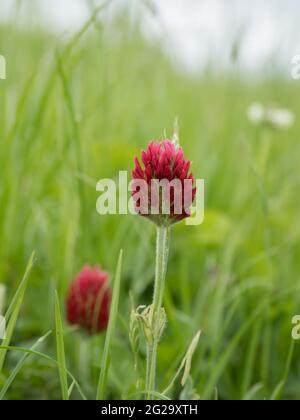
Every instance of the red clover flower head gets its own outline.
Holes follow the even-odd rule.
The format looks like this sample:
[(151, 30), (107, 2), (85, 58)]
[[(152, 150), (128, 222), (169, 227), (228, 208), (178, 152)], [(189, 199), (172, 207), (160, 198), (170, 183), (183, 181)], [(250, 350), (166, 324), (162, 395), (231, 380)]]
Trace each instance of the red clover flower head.
[(133, 179), (132, 186), (132, 194), (135, 210), (139, 214), (148, 218), (159, 226), (168, 226), (190, 216), (191, 206), (194, 200), (196, 192), (194, 185), (194, 177), (189, 171), (191, 162), (185, 159), (183, 151), (181, 147), (177, 148), (171, 140), (166, 139), (162, 141), (151, 141), (148, 145), (147, 150), (141, 152), (142, 167), (137, 157), (134, 160), (135, 167), (132, 172)]
[(94, 334), (106, 328), (108, 323), (111, 295), (108, 283), (108, 274), (97, 267), (93, 268), (87, 265), (86, 265), (70, 284), (66, 299), (67, 319), (71, 325), (78, 325), (87, 330), (90, 334)]

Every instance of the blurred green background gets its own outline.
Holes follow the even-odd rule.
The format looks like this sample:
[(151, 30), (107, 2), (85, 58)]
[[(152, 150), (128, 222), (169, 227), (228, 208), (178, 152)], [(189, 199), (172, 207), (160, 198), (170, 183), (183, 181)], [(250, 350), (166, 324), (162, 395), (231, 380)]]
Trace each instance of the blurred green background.
[[(102, 178), (117, 178), (120, 170), (131, 171), (134, 158), (150, 140), (173, 136), (174, 119), (178, 117), (180, 138), (186, 157), (191, 159), (194, 176), (205, 179), (205, 222), (200, 226), (177, 225), (173, 228), (164, 304), (167, 312), (168, 325), (158, 353), (158, 389), (163, 390), (171, 380), (193, 336), (201, 328), (202, 335), (193, 361), (190, 380), (184, 390), (177, 383), (172, 396), (228, 399), (283, 398), (299, 399), (300, 343), (291, 339), (292, 317), (300, 312), (300, 261), (299, 188), (300, 147), (299, 143), (300, 85), (274, 65), (254, 77), (239, 69), (238, 43), (234, 45), (230, 70), (216, 71), (209, 62), (199, 71), (189, 71), (173, 62), (158, 39), (145, 37), (139, 21), (132, 21), (124, 8), (107, 24), (90, 6), (90, 20), (76, 33), (48, 32), (34, 26), (17, 24), (18, 11), (0, 25), (0, 53), (6, 57), (8, 79), (0, 81), (0, 280), (7, 288), (6, 307), (10, 301), (20, 281), (30, 255), (34, 249), (37, 257), (11, 344), (28, 348), (36, 339), (54, 327), (54, 289), (58, 290), (62, 306), (68, 284), (85, 263), (99, 264), (113, 275), (120, 247), (124, 249), (124, 257), (118, 325), (113, 344), (107, 398), (130, 398), (136, 391), (137, 380), (143, 379), (145, 354), (143, 344), (139, 353), (139, 372), (134, 371), (134, 361), (128, 336), (132, 294), (135, 306), (150, 303), (154, 270), (155, 228), (144, 219), (129, 215), (99, 216), (96, 211), (96, 182)], [(88, 398), (94, 398), (105, 334), (90, 338), (65, 326), (67, 366), (78, 380)], [(59, 377), (55, 366), (42, 358), (30, 356), (4, 396), (9, 399), (60, 399)], [(295, 115), (295, 124), (287, 130), (249, 123), (246, 110), (253, 101), (289, 108)], [(20, 357), (20, 353), (9, 351), (0, 381), (0, 387), (12, 371)], [(55, 338), (52, 333), (38, 350), (56, 358)], [(79, 398), (76, 388), (71, 397)]]

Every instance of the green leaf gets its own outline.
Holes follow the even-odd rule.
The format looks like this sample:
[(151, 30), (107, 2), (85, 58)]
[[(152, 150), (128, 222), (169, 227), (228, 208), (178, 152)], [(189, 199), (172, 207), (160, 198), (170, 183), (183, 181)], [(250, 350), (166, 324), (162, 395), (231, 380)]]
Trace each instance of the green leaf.
[(183, 387), (186, 383), (190, 373), (191, 367), (192, 358), (195, 351), (198, 345), (199, 340), (201, 335), (201, 331), (199, 330), (194, 337), (191, 343), (188, 348), (188, 349), (180, 365), (180, 366), (172, 380), (168, 386), (163, 392), (163, 394), (167, 394), (171, 389), (176, 381), (182, 370), (184, 369), (184, 372), (181, 380), (181, 384)]
[[(34, 263), (35, 253), (33, 252), (30, 258), (26, 268), (25, 273), (21, 282), (18, 287), (16, 292), (6, 313), (5, 317), (7, 324), (5, 338), (2, 343), (3, 346), (9, 346), (14, 330), (19, 314), (28, 282), (29, 274), (31, 270)], [(1, 348), (0, 353), (0, 372), (1, 374), (5, 359), (7, 350)]]
[(182, 369), (184, 365), (184, 371), (183, 376), (181, 380), (181, 385), (184, 386), (190, 373), (191, 367), (192, 358), (195, 351), (198, 345), (199, 340), (201, 335), (201, 331), (199, 330), (193, 339), (189, 347), (185, 357), (182, 362), (181, 368), (182, 366)]
[[(22, 368), (27, 359), (30, 355), (30, 353), (25, 353), (20, 359), (3, 386), (0, 393), (0, 399), (1, 401), (4, 397), (7, 391), (11, 385), (15, 378)], [(35, 350), (52, 332), (53, 331), (49, 331), (48, 333), (38, 339), (33, 345), (30, 349), (31, 350)]]
[(117, 317), (119, 300), (120, 291), (120, 287), (121, 273), (123, 252), (121, 249), (119, 256), (113, 288), (112, 300), (107, 331), (105, 341), (101, 364), (101, 368), (98, 385), (96, 397), (97, 401), (103, 399), (106, 386), (110, 360), (109, 356), (110, 352), (112, 338), (115, 330), (116, 321)]
[(68, 394), (69, 398), (70, 398), (74, 388), (76, 384), (74, 380), (71, 384), (71, 385), (68, 390)]
[(289, 373), (294, 352), (295, 346), (295, 342), (296, 341), (292, 340), (291, 341), (286, 361), (286, 365), (284, 371), (282, 379), (280, 381), (273, 392), (270, 399), (273, 400), (279, 400), (286, 384), (286, 383)]
[(193, 380), (191, 376), (188, 376), (188, 377), (182, 390), (179, 397), (179, 400), (200, 400), (200, 397), (197, 392), (194, 386)]
[[(58, 366), (58, 364), (57, 360), (56, 360), (44, 353), (34, 350), (21, 347), (11, 346), (6, 346), (0, 345), (0, 350), (13, 351), (15, 351), (25, 353), (39, 357), (47, 361), (56, 366)], [(78, 391), (83, 400), (87, 400), (87, 399), (82, 390), (78, 382), (75, 378), (70, 371), (67, 370), (67, 374), (70, 378), (75, 384)]]
[(258, 383), (251, 387), (251, 388), (246, 394), (244, 398), (242, 399), (246, 401), (253, 400), (256, 394), (263, 388), (263, 384), (262, 383)]
[(63, 329), (60, 310), (59, 300), (57, 292), (55, 292), (55, 314), (56, 334), (57, 356), (58, 367), (60, 379), (62, 395), (62, 400), (69, 400), (69, 394), (67, 377), (67, 373), (65, 357)]
[[(166, 401), (170, 400), (170, 398), (163, 394), (156, 391), (149, 391), (150, 396), (152, 396), (156, 398), (157, 399), (162, 400), (166, 400)], [(136, 399), (137, 396), (143, 396), (148, 394), (148, 392), (146, 391), (141, 391), (130, 395), (128, 398), (128, 399), (133, 400), (131, 399)]]

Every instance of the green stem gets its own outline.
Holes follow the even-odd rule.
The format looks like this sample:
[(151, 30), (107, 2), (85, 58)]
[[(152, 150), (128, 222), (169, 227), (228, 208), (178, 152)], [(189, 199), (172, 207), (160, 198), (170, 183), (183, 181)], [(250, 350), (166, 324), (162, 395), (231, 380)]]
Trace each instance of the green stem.
[(170, 228), (163, 226), (157, 227), (156, 252), (156, 260), (155, 279), (154, 290), (151, 314), (151, 328), (153, 335), (153, 342), (147, 344), (147, 361), (146, 384), (146, 398), (151, 400), (151, 391), (155, 390), (156, 365), (157, 353), (157, 349), (159, 338), (159, 327), (160, 313), (162, 305), (168, 257), (169, 247)]

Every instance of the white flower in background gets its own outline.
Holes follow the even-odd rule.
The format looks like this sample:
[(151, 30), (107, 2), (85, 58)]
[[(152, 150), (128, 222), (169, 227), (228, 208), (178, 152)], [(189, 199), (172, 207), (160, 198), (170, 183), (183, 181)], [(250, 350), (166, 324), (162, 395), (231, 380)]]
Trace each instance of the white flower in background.
[(254, 124), (261, 124), (264, 120), (265, 114), (265, 110), (263, 105), (259, 103), (254, 103), (249, 107), (248, 112), (248, 120)]
[(267, 120), (276, 127), (276, 126), (280, 128), (287, 128), (292, 127), (295, 121), (295, 118), (293, 113), (287, 109), (274, 108), (270, 108), (267, 112)]
[(256, 125), (262, 124), (271, 126), (275, 128), (280, 128), (285, 129), (289, 128), (293, 125), (295, 121), (295, 117), (292, 111), (284, 108), (268, 107), (263, 106), (261, 103), (253, 103), (248, 110), (248, 118), (250, 122)]

